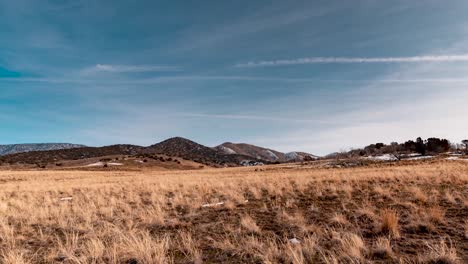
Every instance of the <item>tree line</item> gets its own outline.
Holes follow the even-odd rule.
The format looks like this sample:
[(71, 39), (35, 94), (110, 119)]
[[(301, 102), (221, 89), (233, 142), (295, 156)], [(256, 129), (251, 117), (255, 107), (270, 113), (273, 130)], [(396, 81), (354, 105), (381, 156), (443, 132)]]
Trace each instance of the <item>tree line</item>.
[(379, 143), (372, 144), (360, 149), (354, 149), (348, 152), (348, 155), (353, 156), (369, 156), (387, 154), (401, 154), (418, 153), (422, 155), (433, 154), (438, 154), (447, 152), (451, 151), (456, 152), (464, 152), (468, 155), (468, 140), (464, 140), (459, 144), (454, 144), (449, 141), (450, 140), (433, 137), (424, 140), (419, 136), (415, 141), (409, 140), (403, 143), (393, 142), (389, 144)]

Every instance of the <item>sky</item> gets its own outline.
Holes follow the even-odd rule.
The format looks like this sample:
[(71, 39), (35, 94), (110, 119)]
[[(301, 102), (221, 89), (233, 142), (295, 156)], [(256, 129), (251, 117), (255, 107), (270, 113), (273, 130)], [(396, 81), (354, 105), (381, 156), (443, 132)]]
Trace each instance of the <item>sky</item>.
[(67, 142), (98, 146), (123, 143), (150, 145), (174, 136), (182, 136), (211, 147), (227, 141), (251, 143), (283, 151), (304, 151), (321, 155), (378, 142), (400, 142), (418, 137), (444, 137), (456, 143), (468, 137), (468, 1), (460, 0), (442, 1), (385, 1), (367, 0), (339, 1), (230, 1), (208, 0), (201, 1), (117, 0), (0, 0), (0, 144), (48, 142)]

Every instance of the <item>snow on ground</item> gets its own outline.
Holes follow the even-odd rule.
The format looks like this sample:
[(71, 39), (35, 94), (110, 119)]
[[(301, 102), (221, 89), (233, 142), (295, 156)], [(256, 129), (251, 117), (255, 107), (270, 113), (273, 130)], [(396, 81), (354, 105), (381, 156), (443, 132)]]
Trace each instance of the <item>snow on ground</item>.
[(104, 166), (104, 163), (102, 162), (97, 162), (95, 163), (94, 163), (86, 165), (86, 167), (93, 167), (100, 166)]
[(264, 151), (266, 155), (267, 155), (274, 160), (278, 160), (279, 159), (278, 156), (271, 151), (270, 150), (266, 150)]
[(418, 156), (416, 157), (409, 158), (406, 160), (416, 160), (429, 159), (434, 157), (432, 156)]
[(458, 157), (447, 157), (446, 160), (455, 160), (464, 161), (468, 161), (468, 159), (464, 158), (466, 159)]
[(291, 160), (296, 160), (300, 157), (299, 156), (296, 152), (290, 152), (285, 154), (286, 158), (288, 161)]
[(409, 157), (414, 157), (421, 156), (421, 154), (417, 153), (408, 153), (410, 154), (406, 154), (402, 156)]
[(226, 154), (236, 154), (236, 152), (230, 148), (223, 146), (219, 146), (220, 149)]
[(394, 161), (398, 160), (394, 155), (388, 154), (382, 154), (384, 155), (376, 156), (369, 156), (365, 158), (367, 159), (379, 161)]
[(86, 165), (86, 167), (95, 167), (104, 166), (106, 164), (109, 166), (121, 166), (124, 164), (120, 163), (114, 163), (116, 162), (112, 163), (97, 162), (95, 163), (94, 163)]

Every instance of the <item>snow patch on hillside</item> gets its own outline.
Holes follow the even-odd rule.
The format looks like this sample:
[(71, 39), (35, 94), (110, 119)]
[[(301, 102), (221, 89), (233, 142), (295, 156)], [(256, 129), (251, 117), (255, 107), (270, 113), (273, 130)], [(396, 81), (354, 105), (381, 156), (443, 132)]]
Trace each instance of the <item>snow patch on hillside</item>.
[(278, 160), (279, 159), (277, 155), (276, 154), (269, 150), (265, 150), (264, 153), (272, 159), (274, 160)]
[(301, 158), (301, 157), (298, 153), (294, 152), (288, 152), (290, 153), (285, 153), (285, 156), (288, 161), (295, 160), (297, 160)]
[(252, 161), (248, 160), (244, 160), (240, 162), (240, 165), (245, 166), (262, 166), (265, 164), (261, 162)]
[(235, 151), (230, 148), (224, 146), (220, 146), (217, 148), (223, 152), (223, 153), (228, 154), (238, 154)]

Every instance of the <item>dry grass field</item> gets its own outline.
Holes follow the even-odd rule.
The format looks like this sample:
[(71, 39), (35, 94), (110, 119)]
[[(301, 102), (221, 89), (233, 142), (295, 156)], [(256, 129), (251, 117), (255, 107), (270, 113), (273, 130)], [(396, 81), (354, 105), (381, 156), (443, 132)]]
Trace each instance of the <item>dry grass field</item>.
[(236, 168), (181, 171), (0, 171), (0, 263), (468, 263), (468, 163), (441, 161), (434, 163), (418, 163), (395, 166), (377, 166), (333, 169), (321, 168), (268, 166), (261, 168)]

